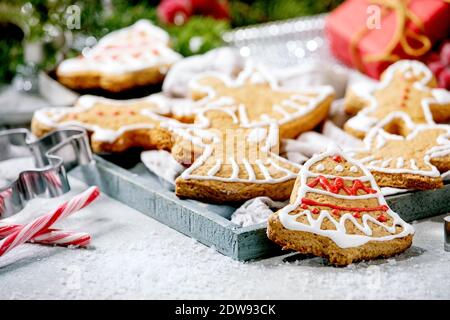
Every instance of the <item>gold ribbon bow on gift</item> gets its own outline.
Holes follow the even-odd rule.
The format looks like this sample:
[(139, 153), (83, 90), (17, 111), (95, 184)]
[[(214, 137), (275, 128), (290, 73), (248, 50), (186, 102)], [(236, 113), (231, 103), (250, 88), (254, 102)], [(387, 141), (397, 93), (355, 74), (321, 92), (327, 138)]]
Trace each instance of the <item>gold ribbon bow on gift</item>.
[[(392, 53), (399, 44), (405, 53), (413, 57), (419, 57), (426, 53), (431, 47), (431, 41), (426, 35), (414, 32), (407, 28), (407, 23), (410, 22), (417, 26), (420, 32), (424, 32), (424, 27), (423, 23), (408, 7), (410, 0), (369, 0), (369, 3), (381, 6), (384, 10), (382, 17), (393, 10), (396, 16), (396, 28), (390, 41), (383, 52), (375, 54), (369, 54), (361, 58), (365, 62), (383, 61), (394, 62), (401, 59), (399, 55)], [(351, 49), (352, 59), (355, 65), (359, 70), (363, 71), (363, 63), (357, 53), (357, 43), (363, 38), (366, 33), (370, 31), (366, 26), (355, 34), (351, 41)], [(414, 49), (410, 44), (408, 39), (414, 40), (418, 43), (420, 43), (420, 47)], [(443, 2), (450, 3), (450, 0), (442, 0)]]

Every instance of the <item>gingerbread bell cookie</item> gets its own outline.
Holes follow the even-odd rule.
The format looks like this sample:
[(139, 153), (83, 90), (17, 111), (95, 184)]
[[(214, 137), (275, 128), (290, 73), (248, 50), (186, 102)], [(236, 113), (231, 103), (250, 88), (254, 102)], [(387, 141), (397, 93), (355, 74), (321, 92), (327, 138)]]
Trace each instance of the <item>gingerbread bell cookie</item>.
[(336, 265), (347, 265), (357, 261), (373, 259), (380, 257), (389, 257), (403, 252), (411, 246), (414, 232), (413, 227), (401, 219), (387, 204), (370, 172), (359, 163), (344, 154), (337, 147), (330, 149), (326, 152), (313, 157), (305, 163), (301, 170), (289, 204), (269, 217), (267, 233), (270, 239), (284, 248), (327, 258), (332, 263)]
[(36, 111), (32, 120), (32, 131), (38, 137), (57, 128), (68, 126), (81, 126), (91, 133), (90, 139), (93, 151), (98, 153), (113, 152), (121, 152), (132, 147), (142, 147), (146, 149), (161, 149), (170, 150), (173, 143), (171, 133), (162, 125), (171, 122), (179, 122), (174, 119), (169, 118), (171, 111), (167, 101), (156, 95), (141, 99), (121, 101), (86, 95), (79, 98), (74, 107), (64, 107), (46, 108)]
[(374, 176), (379, 186), (415, 189), (430, 189), (442, 187), (443, 182), (440, 174), (450, 170), (450, 125), (414, 125), (408, 117), (401, 113), (394, 113), (390, 116), (398, 123), (403, 123), (404, 128), (408, 128), (409, 133), (404, 136), (387, 132), (384, 127), (390, 127), (389, 122), (381, 122), (378, 127), (373, 128), (364, 139), (365, 150), (350, 151), (351, 156), (357, 159), (369, 169)]
[(64, 60), (58, 67), (56, 71), (58, 81), (72, 89), (102, 89), (113, 92), (118, 92), (136, 87), (161, 83), (170, 66), (182, 57), (169, 47), (169, 36), (164, 30), (157, 27), (147, 20), (140, 20), (131, 26), (112, 32), (104, 37), (88, 52), (75, 58)]
[(275, 200), (284, 200), (289, 197), (300, 166), (293, 163), (277, 155), (276, 150), (279, 143), (278, 127), (276, 123), (253, 127), (242, 127), (239, 122), (237, 108), (219, 106), (206, 108), (198, 116), (196, 126), (188, 125), (171, 126), (171, 130), (178, 137), (172, 150), (174, 158), (189, 166), (176, 180), (176, 195), (183, 198), (188, 198), (217, 203), (239, 202), (260, 196), (269, 196)]
[[(345, 100), (345, 109), (348, 114), (357, 114), (346, 122), (344, 129), (357, 137), (362, 138), (374, 127), (394, 112), (403, 114), (409, 117), (414, 124), (431, 124), (440, 123), (450, 120), (450, 93), (444, 89), (436, 89), (436, 81), (432, 73), (423, 63), (413, 60), (402, 60), (393, 64), (384, 71), (379, 84), (370, 88), (365, 85), (359, 84), (349, 88)], [(404, 135), (408, 133), (409, 128), (402, 122), (391, 121), (392, 129)]]

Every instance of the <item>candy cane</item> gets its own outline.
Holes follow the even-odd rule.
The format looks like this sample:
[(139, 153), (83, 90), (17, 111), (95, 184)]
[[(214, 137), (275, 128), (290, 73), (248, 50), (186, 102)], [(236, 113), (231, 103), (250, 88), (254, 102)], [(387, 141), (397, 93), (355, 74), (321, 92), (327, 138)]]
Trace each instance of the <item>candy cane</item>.
[(26, 242), (35, 237), (41, 236), (43, 234), (56, 222), (65, 218), (66, 217), (88, 205), (99, 196), (100, 192), (98, 187), (90, 187), (90, 188), (61, 205), (53, 212), (44, 215), (25, 225), (20, 229), (8, 236), (0, 242), (0, 256), (8, 252), (17, 246)]
[[(91, 238), (90, 234), (79, 232), (67, 231), (56, 229), (47, 229), (46, 232), (29, 240), (28, 242), (49, 245), (68, 246), (85, 247), (89, 245)], [(10, 225), (6, 225), (0, 226), (0, 238), (6, 237), (23, 228), (23, 225), (17, 224)]]

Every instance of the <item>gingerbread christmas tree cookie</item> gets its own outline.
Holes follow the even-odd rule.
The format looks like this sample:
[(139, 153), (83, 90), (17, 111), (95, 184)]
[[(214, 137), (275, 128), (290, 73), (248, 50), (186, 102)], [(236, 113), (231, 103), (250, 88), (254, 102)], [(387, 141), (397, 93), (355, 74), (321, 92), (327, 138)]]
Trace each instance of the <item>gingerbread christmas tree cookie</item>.
[(304, 132), (313, 128), (327, 116), (329, 107), (334, 97), (334, 90), (328, 86), (309, 88), (304, 88), (297, 90), (288, 90), (280, 88), (276, 79), (262, 66), (249, 62), (235, 80), (222, 74), (212, 72), (199, 75), (191, 81), (190, 86), (193, 99), (199, 100), (206, 106), (217, 105), (232, 106), (238, 109), (236, 115), (243, 127), (249, 127), (267, 124), (268, 121), (276, 121), (280, 128), (280, 135), (284, 138), (293, 138)]
[(411, 246), (414, 231), (412, 226), (408, 224), (389, 208), (376, 183), (369, 171), (358, 162), (351, 159), (336, 148), (331, 148), (326, 152), (312, 158), (305, 163), (301, 170), (289, 204), (269, 217), (267, 233), (270, 239), (284, 248), (328, 258), (331, 263), (338, 265), (347, 265), (357, 261), (386, 257), (401, 253)]
[(256, 127), (245, 128), (240, 126), (236, 107), (208, 107), (199, 114), (195, 126), (189, 125), (170, 126), (174, 134), (178, 137), (172, 151), (175, 159), (189, 166), (176, 181), (176, 195), (185, 198), (191, 198), (214, 203), (239, 202), (259, 196), (269, 196), (275, 200), (284, 200), (289, 197), (296, 177), (300, 167), (277, 155), (276, 151), (279, 143), (278, 127), (275, 122)]
[[(450, 120), (450, 93), (443, 89), (435, 89), (436, 82), (432, 73), (423, 63), (413, 60), (402, 60), (390, 66), (382, 75), (380, 84), (372, 88), (362, 85), (356, 85), (348, 90), (345, 101), (345, 109), (350, 114), (358, 113), (346, 123), (344, 127), (346, 131), (360, 138), (364, 137), (370, 129), (377, 125), (381, 121), (390, 117), (392, 112), (401, 113), (408, 116), (413, 124), (431, 124), (444, 122)], [(401, 134), (406, 135), (409, 129), (401, 122), (391, 122), (393, 129)]]
[[(391, 134), (384, 129), (382, 121), (381, 127), (373, 128), (364, 139), (365, 150), (353, 151), (349, 153), (366, 166), (374, 176), (379, 186), (415, 189), (430, 189), (442, 187), (443, 182), (440, 174), (450, 170), (450, 125), (423, 125), (413, 126), (407, 124), (403, 125), (409, 129), (410, 133), (405, 136)], [(394, 114), (397, 121), (409, 121), (403, 114)]]
[(54, 129), (66, 126), (81, 126), (91, 133), (91, 144), (94, 152), (100, 153), (105, 152), (121, 152), (132, 147), (142, 147), (146, 149), (163, 149), (170, 150), (173, 143), (171, 133), (162, 125), (169, 122), (179, 123), (175, 120), (170, 118), (170, 106), (158, 96), (150, 96), (143, 99), (129, 100), (125, 103), (121, 101), (86, 95), (81, 97), (77, 102), (75, 107), (62, 107), (42, 109), (34, 113), (32, 124), (32, 130), (35, 135), (40, 136)]

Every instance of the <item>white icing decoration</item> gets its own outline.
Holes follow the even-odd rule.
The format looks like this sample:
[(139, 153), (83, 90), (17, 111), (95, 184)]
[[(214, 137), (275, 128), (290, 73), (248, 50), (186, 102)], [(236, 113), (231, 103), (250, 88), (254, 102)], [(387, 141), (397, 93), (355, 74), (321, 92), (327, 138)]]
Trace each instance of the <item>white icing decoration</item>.
[[(426, 98), (421, 100), (421, 104), (424, 116), (427, 124), (435, 124), (431, 111), (430, 106), (438, 104), (445, 105), (450, 103), (450, 93), (442, 89), (434, 89), (427, 87), (433, 77), (431, 72), (426, 65), (419, 61), (415, 60), (401, 60), (388, 67), (384, 72), (382, 80), (378, 85), (369, 87), (358, 85), (351, 86), (352, 93), (358, 96), (362, 99), (368, 101), (368, 106), (361, 110), (358, 114), (347, 121), (346, 125), (356, 130), (366, 133), (377, 124), (380, 120), (369, 115), (378, 108), (378, 104), (373, 94), (377, 90), (383, 89), (388, 87), (394, 76), (397, 71), (404, 72), (405, 77), (408, 72), (412, 76), (410, 71), (404, 71), (411, 69), (415, 75), (424, 75), (421, 79), (414, 82), (414, 87), (419, 90), (431, 93), (432, 97)], [(395, 113), (402, 113), (405, 117), (409, 118), (409, 122), (412, 122), (407, 112), (397, 111)]]
[[(401, 238), (414, 233), (413, 227), (404, 221), (394, 212), (389, 208), (386, 214), (390, 216), (393, 220), (393, 224), (389, 226), (379, 221), (368, 214), (361, 214), (362, 223), (359, 223), (357, 219), (350, 213), (346, 213), (340, 216), (339, 220), (327, 210), (321, 210), (318, 215), (314, 215), (308, 210), (301, 210), (295, 214), (290, 214), (292, 211), (297, 210), (306, 194), (310, 192), (325, 194), (332, 197), (347, 199), (360, 199), (377, 198), (379, 205), (387, 205), (387, 204), (370, 172), (358, 162), (349, 158), (340, 152), (339, 153), (343, 159), (360, 169), (363, 174), (360, 180), (370, 182), (371, 188), (377, 191), (376, 193), (363, 195), (351, 196), (340, 194), (336, 194), (319, 189), (311, 188), (307, 186), (307, 180), (311, 177), (316, 176), (309, 170), (311, 166), (324, 159), (333, 156), (337, 154), (335, 149), (331, 149), (324, 153), (315, 156), (306, 162), (300, 171), (300, 186), (294, 202), (281, 209), (278, 214), (280, 220), (282, 224), (286, 229), (312, 233), (329, 238), (342, 248), (348, 248), (361, 246), (370, 241), (389, 241), (397, 238)], [(385, 229), (390, 235), (379, 237), (372, 237), (372, 229), (370, 228), (369, 221)], [(347, 234), (345, 224), (349, 219), (364, 235)], [(322, 222), (326, 217), (334, 226), (337, 230), (325, 230), (321, 229)], [(301, 216), (306, 216), (309, 224), (304, 224), (296, 220)], [(396, 234), (396, 226), (402, 226), (402, 231)], [(350, 177), (341, 177), (344, 179), (353, 179)]]
[(413, 170), (419, 170), (419, 168), (417, 167), (415, 159), (410, 159), (410, 168)]
[(377, 148), (380, 148), (384, 146), (386, 142), (386, 140), (380, 135), (381, 136), (377, 136), (376, 145)]
[(222, 161), (219, 159), (217, 159), (215, 165), (209, 170), (207, 174), (211, 176), (216, 175), (214, 174), (218, 173), (221, 168), (222, 164)]
[(121, 74), (145, 69), (156, 66), (170, 65), (179, 60), (182, 56), (177, 53), (168, 47), (169, 41), (169, 36), (164, 30), (154, 25), (149, 20), (141, 20), (130, 26), (110, 33), (104, 37), (90, 50), (82, 57), (64, 60), (58, 67), (57, 72), (60, 75), (68, 75), (83, 72), (98, 72), (108, 74)]
[(264, 128), (253, 128), (250, 132), (247, 139), (250, 142), (254, 143), (258, 143), (260, 142), (267, 137), (267, 130)]
[(404, 159), (402, 157), (399, 157), (398, 159), (397, 157), (396, 168), (403, 168), (404, 166)]
[(390, 164), (392, 160), (390, 157), (389, 159), (387, 159), (381, 162), (380, 166), (384, 168), (388, 167)]
[(319, 164), (316, 166), (316, 170), (320, 172), (324, 170), (325, 168), (323, 164)]
[(344, 171), (344, 167), (341, 165), (336, 165), (334, 169), (336, 170), (334, 171), (340, 172)]

